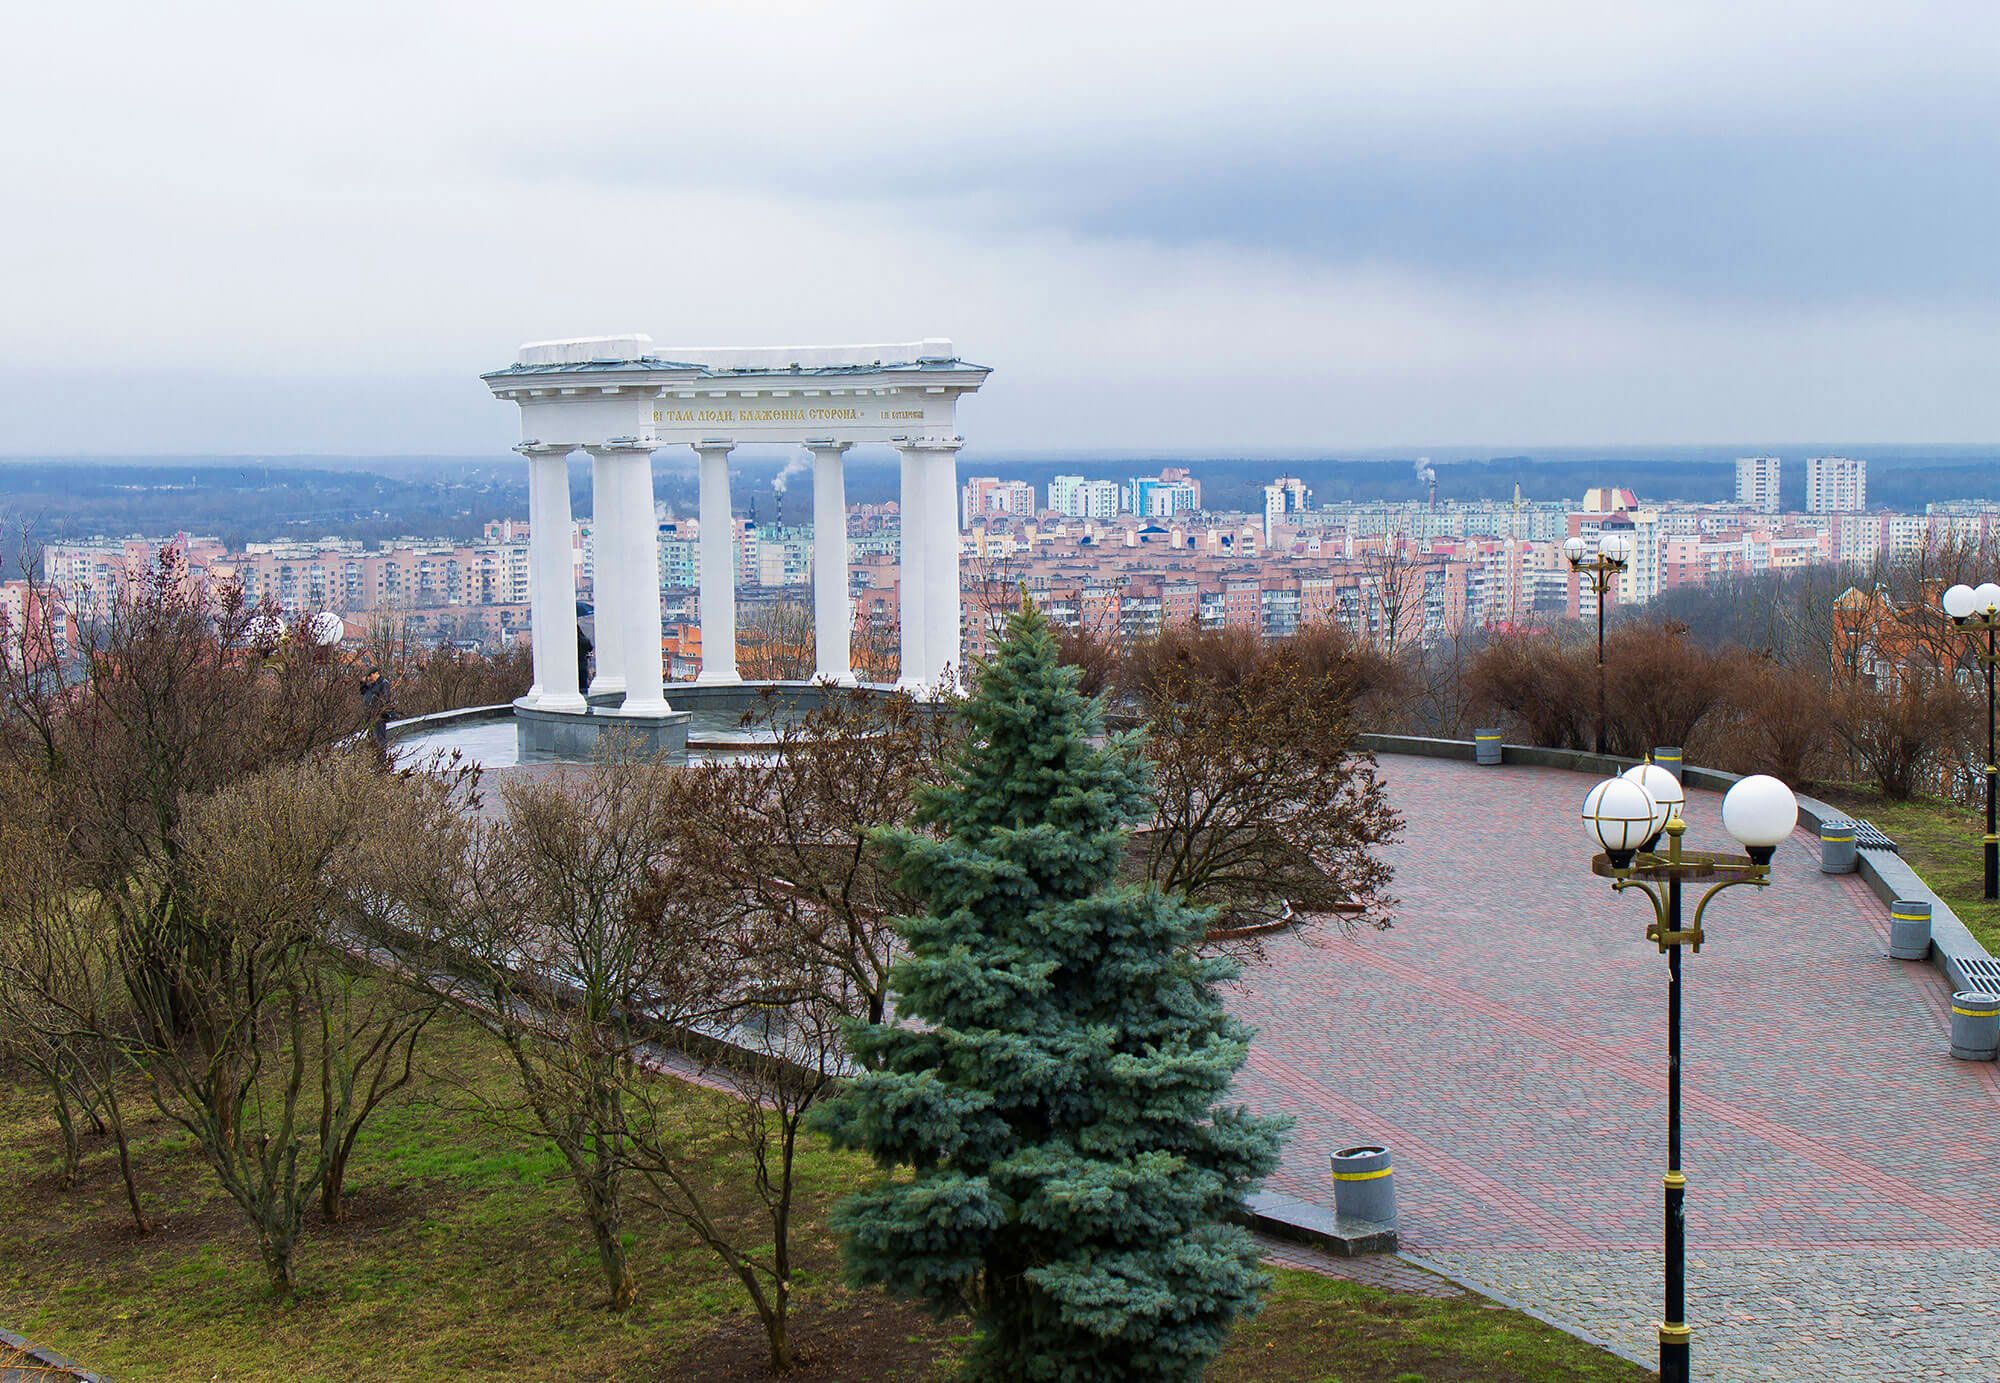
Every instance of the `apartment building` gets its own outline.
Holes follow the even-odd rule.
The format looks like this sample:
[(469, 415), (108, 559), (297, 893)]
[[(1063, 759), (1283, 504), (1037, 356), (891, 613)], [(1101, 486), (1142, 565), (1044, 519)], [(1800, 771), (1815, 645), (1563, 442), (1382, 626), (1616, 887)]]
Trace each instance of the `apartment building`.
[(1124, 491), (1117, 481), (1109, 480), (1091, 480), (1079, 475), (1060, 475), (1051, 478), (1047, 490), (1047, 507), (1051, 512), (1068, 517), (1110, 520), (1121, 512)]
[(1036, 512), (1034, 487), (1027, 482), (988, 476), (969, 478), (961, 488), (961, 528), (969, 528), (976, 522), (992, 516), (1030, 516)]
[(1813, 457), (1806, 460), (1806, 512), (1823, 514), (1859, 512), (1866, 510), (1866, 460), (1838, 457)]
[(1768, 513), (1776, 513), (1780, 508), (1780, 458), (1773, 456), (1740, 458), (1736, 459), (1736, 501), (1738, 505)]
[(1145, 518), (1170, 518), (1176, 515), (1198, 512), (1201, 508), (1201, 486), (1184, 467), (1165, 467), (1157, 477), (1132, 477), (1126, 484), (1125, 510), (1133, 515)]

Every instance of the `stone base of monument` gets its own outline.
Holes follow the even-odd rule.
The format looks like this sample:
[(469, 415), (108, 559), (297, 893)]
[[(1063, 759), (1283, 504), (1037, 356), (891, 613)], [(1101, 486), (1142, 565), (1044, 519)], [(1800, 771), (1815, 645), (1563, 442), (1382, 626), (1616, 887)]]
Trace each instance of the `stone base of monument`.
[(686, 762), (691, 712), (677, 709), (660, 716), (628, 716), (614, 713), (612, 706), (594, 705), (582, 712), (545, 711), (518, 701), (513, 705), (520, 762), (588, 762), (598, 754), (608, 737), (617, 737), (639, 755), (664, 755), (670, 763)]

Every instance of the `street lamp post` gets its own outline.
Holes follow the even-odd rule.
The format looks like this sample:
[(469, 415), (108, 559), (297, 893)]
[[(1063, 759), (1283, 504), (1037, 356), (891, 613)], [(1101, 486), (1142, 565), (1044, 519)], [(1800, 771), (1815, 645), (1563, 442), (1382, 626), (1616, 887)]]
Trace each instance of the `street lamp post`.
[(1631, 551), (1631, 540), (1621, 532), (1600, 533), (1596, 551), (1592, 553), (1586, 540), (1579, 536), (1569, 538), (1564, 545), (1564, 553), (1572, 569), (1585, 579), (1595, 596), (1597, 632), (1595, 752), (1606, 753), (1605, 602), (1615, 576), (1626, 569)]
[[(1988, 743), (1984, 774), (1986, 786), (1986, 831), (1983, 842), (1984, 864), (1984, 898), (1989, 901), (2000, 900), (2000, 801), (2000, 754), (1996, 754), (1996, 711), (1995, 688), (1996, 663), (2000, 663), (2000, 648), (1996, 648), (1996, 629), (2000, 629), (2000, 584), (1988, 581), (1975, 588), (1960, 583), (1944, 591), (1940, 604), (1955, 626), (1966, 634), (1974, 658), (1984, 666), (1988, 709)], [(1983, 631), (1985, 647), (1980, 647), (1979, 636)]]
[[(1664, 1206), (1664, 1318), (1658, 1326), (1661, 1383), (1689, 1383), (1692, 1328), (1686, 1322), (1685, 1177), (1681, 1163), (1681, 946), (1698, 953), (1703, 938), (1702, 921), (1707, 905), (1721, 890), (1738, 884), (1767, 887), (1773, 852), (1797, 824), (1797, 802), (1791, 791), (1775, 778), (1761, 775), (1741, 779), (1725, 796), (1722, 812), (1725, 828), (1746, 849), (1743, 855), (1683, 850), (1683, 789), (1672, 773), (1649, 762), (1593, 787), (1581, 810), (1586, 829), (1603, 850), (1592, 862), (1593, 873), (1611, 879), (1614, 890), (1640, 889), (1652, 903), (1655, 919), (1644, 933), (1668, 958), (1668, 1119)], [(1691, 925), (1683, 926), (1683, 884), (1706, 885), (1694, 908)], [(1665, 836), (1665, 854), (1657, 847)]]

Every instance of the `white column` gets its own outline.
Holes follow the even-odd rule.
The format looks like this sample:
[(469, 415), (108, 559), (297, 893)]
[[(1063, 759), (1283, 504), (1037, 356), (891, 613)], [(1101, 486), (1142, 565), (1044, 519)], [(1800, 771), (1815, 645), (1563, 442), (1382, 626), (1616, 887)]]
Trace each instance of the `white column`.
[(637, 716), (664, 716), (671, 710), (664, 696), (657, 522), (654, 509), (652, 449), (642, 446), (620, 450), (617, 461), (615, 525), (619, 528), (620, 581), (621, 643), (625, 664), (626, 698), (618, 714)]
[(851, 686), (857, 681), (850, 665), (851, 605), (849, 594), (849, 560), (844, 483), (844, 454), (852, 444), (822, 441), (805, 443), (813, 457), (814, 542), (813, 571), (815, 631), (816, 678)]
[(559, 445), (519, 447), (530, 461), (530, 561), (531, 631), (535, 672), (534, 685), (527, 700), (538, 710), (583, 712), (587, 705), (580, 691), (576, 660), (576, 599), (567, 457), (571, 448)]
[(727, 459), (734, 445), (732, 441), (718, 440), (693, 444), (699, 458), (700, 581), (699, 608), (703, 657), (698, 683), (740, 683), (736, 657), (735, 557)]
[(927, 686), (933, 670), (928, 664), (928, 634), (925, 619), (929, 571), (926, 557), (928, 477), (921, 452), (899, 445), (901, 463), (899, 600), (900, 648), (898, 687), (918, 692)]
[(619, 452), (604, 448), (586, 448), (591, 458), (592, 495), (593, 599), (595, 618), (596, 673), (589, 686), (589, 695), (622, 694), (627, 688), (621, 639), (626, 576), (617, 517), (620, 507), (617, 469)]
[(955, 454), (963, 443), (955, 439), (931, 438), (910, 444), (926, 474), (924, 485), (927, 514), (925, 526), (925, 625), (925, 683), (939, 690), (954, 689), (962, 683), (962, 647), (960, 557), (960, 515)]

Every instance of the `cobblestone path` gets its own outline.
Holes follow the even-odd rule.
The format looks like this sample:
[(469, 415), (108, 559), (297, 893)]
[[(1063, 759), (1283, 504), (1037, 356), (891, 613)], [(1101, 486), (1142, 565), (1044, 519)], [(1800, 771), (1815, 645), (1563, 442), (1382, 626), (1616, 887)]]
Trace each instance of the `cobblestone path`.
[[(1590, 779), (1566, 772), (1392, 756), (1383, 760), (1392, 798), (1410, 823), (1392, 852), (1400, 904), (1393, 930), (1344, 936), (1334, 928), (1273, 939), (1237, 987), (1232, 1007), (1260, 1030), (1240, 1088), (1248, 1102), (1298, 1121), (1272, 1190), (1328, 1201), (1327, 1152), (1363, 1139), (1392, 1147), (1405, 1250), (1449, 1273), (1650, 1359), (1659, 1311), (1660, 1179), (1664, 1164), (1665, 960), (1643, 938), (1649, 907), (1592, 876), (1577, 810)], [(2000, 1379), (2000, 1165), (2000, 1071), (1946, 1055), (1948, 992), (1931, 967), (1886, 959), (1887, 911), (1857, 878), (1820, 875), (1816, 840), (1802, 832), (1778, 850), (1772, 888), (1724, 892), (1709, 909), (1703, 952), (1684, 961), (1690, 1311), (1701, 1379)], [(1691, 848), (1733, 848), (1720, 827), (1718, 794), (1692, 791), (1687, 814)]]

